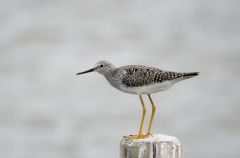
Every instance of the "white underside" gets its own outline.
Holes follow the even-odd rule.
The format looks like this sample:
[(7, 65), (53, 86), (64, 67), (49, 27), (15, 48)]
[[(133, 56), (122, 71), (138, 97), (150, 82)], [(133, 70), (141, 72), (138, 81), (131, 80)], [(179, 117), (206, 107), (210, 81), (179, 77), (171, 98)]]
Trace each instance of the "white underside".
[(157, 83), (144, 86), (140, 87), (129, 87), (121, 86), (119, 90), (120, 90), (127, 93), (136, 94), (140, 95), (141, 94), (150, 94), (169, 89), (174, 83), (177, 83), (174, 81), (166, 81), (162, 83)]

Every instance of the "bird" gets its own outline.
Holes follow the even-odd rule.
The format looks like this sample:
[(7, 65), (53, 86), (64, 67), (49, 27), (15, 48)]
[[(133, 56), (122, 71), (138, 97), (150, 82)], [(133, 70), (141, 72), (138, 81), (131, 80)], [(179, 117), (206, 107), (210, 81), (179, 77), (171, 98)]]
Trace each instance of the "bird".
[[(120, 67), (116, 67), (110, 62), (105, 60), (101, 60), (95, 64), (92, 68), (82, 72), (77, 73), (76, 75), (80, 75), (85, 74), (91, 72), (97, 72), (104, 76), (109, 83), (111, 85), (117, 89), (125, 93), (134, 94), (139, 96), (142, 108), (142, 114), (140, 122), (140, 126), (138, 132), (138, 134), (134, 135), (125, 136), (126, 138), (131, 139), (142, 139), (147, 138), (152, 135), (152, 126), (155, 114), (156, 107), (151, 96), (151, 94), (167, 90), (172, 87), (175, 83), (196, 76), (200, 73), (198, 72), (180, 72), (168, 71), (158, 68), (141, 65), (129, 65)], [(147, 133), (143, 135), (142, 129), (143, 131), (143, 126), (146, 113), (146, 109), (145, 104), (143, 99), (143, 95), (147, 95), (150, 101), (152, 110), (150, 120), (148, 126)]]

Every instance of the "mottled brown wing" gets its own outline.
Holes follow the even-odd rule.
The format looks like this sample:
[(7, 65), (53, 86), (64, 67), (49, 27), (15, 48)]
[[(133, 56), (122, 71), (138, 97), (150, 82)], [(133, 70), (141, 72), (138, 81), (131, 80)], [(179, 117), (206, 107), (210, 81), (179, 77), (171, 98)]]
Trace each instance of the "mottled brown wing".
[(120, 67), (125, 70), (127, 74), (125, 76), (122, 81), (124, 85), (126, 85), (128, 87), (137, 87), (154, 83), (155, 80), (158, 80), (158, 76), (165, 71), (163, 71), (163, 70), (150, 67), (143, 66), (137, 65), (131, 65), (129, 66), (128, 66)]
[(122, 81), (124, 85), (125, 85), (128, 87), (137, 87), (156, 83), (160, 83), (166, 81), (175, 79), (183, 76), (184, 74), (185, 73), (180, 73), (168, 71), (165, 71), (160, 69), (138, 65), (129, 65), (131, 66), (126, 66), (122, 67), (127, 73), (123, 79)]

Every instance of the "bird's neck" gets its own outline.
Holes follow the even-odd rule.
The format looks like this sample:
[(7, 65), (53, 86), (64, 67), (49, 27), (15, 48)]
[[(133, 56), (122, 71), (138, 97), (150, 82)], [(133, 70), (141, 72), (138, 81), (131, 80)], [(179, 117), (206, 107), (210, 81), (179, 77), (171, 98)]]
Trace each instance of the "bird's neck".
[(113, 69), (111, 69), (105, 76), (108, 82), (114, 87), (118, 88), (121, 81), (121, 75), (119, 73), (119, 69), (115, 68)]
[(113, 76), (116, 71), (116, 68), (113, 68), (109, 69), (103, 73), (101, 74), (104, 75), (108, 80), (108, 78)]

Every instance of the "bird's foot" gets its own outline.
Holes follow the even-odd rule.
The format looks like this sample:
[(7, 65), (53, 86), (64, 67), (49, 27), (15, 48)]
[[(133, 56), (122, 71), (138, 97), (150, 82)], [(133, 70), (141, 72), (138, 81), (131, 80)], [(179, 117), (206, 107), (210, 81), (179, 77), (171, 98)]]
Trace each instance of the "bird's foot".
[(144, 134), (146, 135), (142, 134), (138, 134), (140, 135), (133, 135), (125, 136), (123, 137), (129, 140), (140, 139), (145, 139), (153, 135), (149, 134)]

